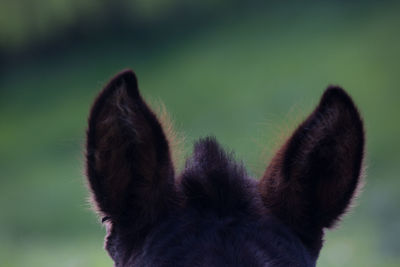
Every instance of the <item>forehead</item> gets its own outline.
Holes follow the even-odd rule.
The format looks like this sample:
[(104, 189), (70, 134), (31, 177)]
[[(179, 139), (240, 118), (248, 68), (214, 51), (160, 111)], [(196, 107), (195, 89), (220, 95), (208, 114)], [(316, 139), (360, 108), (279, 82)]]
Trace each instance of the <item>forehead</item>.
[(213, 215), (201, 214), (192, 210), (173, 220), (165, 223), (149, 236), (139, 255), (135, 257), (135, 263), (139, 266), (263, 266), (313, 266), (311, 257), (298, 239), (284, 226), (278, 223), (274, 218), (238, 217), (217, 217)]

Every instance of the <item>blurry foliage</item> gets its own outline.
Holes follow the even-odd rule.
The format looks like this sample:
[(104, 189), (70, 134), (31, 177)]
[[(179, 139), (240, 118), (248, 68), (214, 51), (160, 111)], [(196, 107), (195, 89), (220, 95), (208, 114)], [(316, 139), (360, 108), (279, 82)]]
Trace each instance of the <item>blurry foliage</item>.
[(57, 32), (62, 31), (84, 17), (90, 17), (95, 20), (100, 14), (105, 1), (89, 0), (39, 0), (2, 0), (0, 8), (0, 35), (1, 45), (6, 48), (14, 48), (28, 45), (36, 40), (57, 34)]
[[(0, 0), (0, 52), (16, 56), (2, 66), (0, 78), (0, 265), (9, 267), (26, 266), (110, 266), (111, 262), (102, 247), (104, 231), (86, 201), (88, 195), (83, 176), (83, 148), (86, 119), (92, 100), (107, 80), (119, 70), (129, 67), (136, 71), (142, 93), (149, 99), (160, 98), (176, 120), (177, 129), (186, 134), (186, 153), (190, 152), (193, 139), (213, 133), (223, 145), (236, 151), (238, 158), (244, 160), (251, 173), (258, 177), (277, 145), (313, 107), (327, 84), (341, 84), (353, 96), (364, 117), (367, 131), (367, 183), (356, 208), (343, 222), (338, 230), (329, 232), (318, 265), (326, 267), (333, 266), (392, 267), (400, 265), (400, 214), (397, 207), (400, 202), (399, 164), (400, 160), (400, 126), (397, 117), (400, 113), (398, 75), (400, 56), (400, 4), (388, 1), (372, 2), (358, 1), (312, 1), (262, 5), (257, 1), (249, 1), (245, 8), (237, 1), (221, 1), (145, 0), (138, 1), (16, 0)], [(73, 45), (53, 45), (53, 40), (62, 40)], [(37, 52), (19, 53), (25, 49), (34, 51), (36, 46), (44, 46)], [(203, 25), (201, 31), (194, 27), (196, 23)], [(89, 38), (78, 38), (81, 33)], [(179, 32), (179, 27), (188, 29)]]
[(190, 10), (198, 12), (202, 9), (209, 9), (219, 7), (227, 0), (211, 0), (195, 1), (191, 2), (183, 0), (136, 0), (132, 1), (118, 0), (0, 0), (0, 48), (7, 50), (13, 50), (26, 47), (34, 44), (38, 42), (44, 42), (64, 34), (69, 31), (74, 31), (78, 30), (82, 32), (94, 30), (104, 27), (114, 27), (108, 24), (117, 24), (116, 27), (123, 25), (136, 28), (145, 25), (150, 25), (172, 17), (176, 14), (183, 14)]

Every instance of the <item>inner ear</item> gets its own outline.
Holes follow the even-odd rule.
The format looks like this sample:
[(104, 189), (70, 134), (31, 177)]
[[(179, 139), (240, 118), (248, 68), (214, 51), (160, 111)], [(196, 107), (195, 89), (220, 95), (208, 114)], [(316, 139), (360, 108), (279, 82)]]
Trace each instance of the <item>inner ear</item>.
[(322, 229), (333, 225), (347, 209), (360, 181), (364, 149), (364, 137), (363, 124), (359, 114), (351, 98), (341, 88), (331, 87), (326, 90), (318, 106), (310, 116), (304, 121), (276, 154), (260, 182), (260, 189), (265, 205), (278, 217), (292, 228), (309, 244), (319, 240), (322, 235)]

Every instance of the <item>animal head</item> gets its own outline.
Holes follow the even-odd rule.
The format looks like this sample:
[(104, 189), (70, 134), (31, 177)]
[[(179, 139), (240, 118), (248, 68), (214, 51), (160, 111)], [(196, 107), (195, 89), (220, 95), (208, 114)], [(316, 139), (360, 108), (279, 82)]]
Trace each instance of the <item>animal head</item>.
[(210, 137), (202, 139), (195, 143), (193, 152), (180, 175), (175, 173), (168, 140), (160, 122), (140, 94), (134, 72), (127, 70), (114, 77), (96, 99), (91, 111), (88, 124), (86, 151), (86, 167), (88, 180), (94, 202), (107, 226), (106, 249), (117, 266), (315, 266), (322, 244), (324, 230), (332, 227), (347, 210), (360, 183), (364, 149), (364, 134), (362, 120), (352, 100), (345, 91), (337, 87), (329, 87), (323, 95), (318, 106), (298, 127), (273, 158), (262, 177), (257, 180), (248, 175), (243, 165), (235, 161), (231, 154), (224, 151), (214, 138)]

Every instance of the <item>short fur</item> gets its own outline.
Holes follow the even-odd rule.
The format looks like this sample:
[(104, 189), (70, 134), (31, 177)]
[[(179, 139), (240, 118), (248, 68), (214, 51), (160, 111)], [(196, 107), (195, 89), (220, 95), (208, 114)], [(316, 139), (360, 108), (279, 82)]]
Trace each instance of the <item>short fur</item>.
[(128, 70), (114, 77), (97, 98), (91, 111), (87, 136), (86, 168), (89, 183), (95, 203), (109, 226), (106, 247), (116, 266), (315, 266), (318, 255), (322, 246), (323, 230), (332, 226), (347, 209), (359, 184), (364, 152), (364, 133), (362, 120), (351, 98), (339, 87), (331, 87), (326, 90), (317, 108), (296, 130), (277, 153), (259, 181), (249, 177), (243, 165), (235, 161), (233, 155), (224, 151), (213, 137), (201, 139), (195, 145), (193, 154), (187, 161), (181, 175), (175, 176), (168, 142), (160, 122), (140, 95), (134, 73)]

